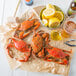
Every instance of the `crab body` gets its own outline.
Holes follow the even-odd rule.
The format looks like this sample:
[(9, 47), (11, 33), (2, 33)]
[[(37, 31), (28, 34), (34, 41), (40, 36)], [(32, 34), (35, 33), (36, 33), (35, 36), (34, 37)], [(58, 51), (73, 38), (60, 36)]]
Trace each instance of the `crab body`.
[(42, 58), (43, 56), (44, 58), (44, 50), (46, 39), (47, 37), (48, 39), (48, 34), (46, 33), (43, 32), (45, 31), (40, 31), (36, 33), (35, 34), (33, 37), (31, 46), (32, 46), (33, 53), (37, 56)]
[(29, 29), (34, 26), (34, 20), (29, 21), (29, 20), (22, 22), (20, 27), (19, 30), (25, 31)]
[(54, 49), (47, 49), (48, 52), (52, 57), (61, 58), (61, 59), (67, 57), (65, 56), (69, 56), (67, 54), (60, 49), (56, 48), (52, 48)]

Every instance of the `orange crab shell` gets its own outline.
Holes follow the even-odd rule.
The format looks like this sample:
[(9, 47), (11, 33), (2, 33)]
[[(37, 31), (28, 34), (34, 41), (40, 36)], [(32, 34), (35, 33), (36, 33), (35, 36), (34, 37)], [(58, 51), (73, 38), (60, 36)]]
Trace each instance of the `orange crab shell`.
[(18, 41), (13, 38), (12, 37), (13, 44), (16, 49), (22, 52), (26, 52), (29, 51), (28, 46), (29, 45), (25, 44), (27, 43), (22, 40), (20, 40)]
[(57, 48), (54, 48), (50, 49), (46, 49), (49, 53), (50, 55), (56, 58), (62, 58), (60, 59), (67, 57), (65, 56), (70, 56), (68, 54), (64, 53), (61, 49)]
[(34, 25), (34, 20), (28, 21), (28, 20), (23, 22), (22, 21), (21, 26), (19, 30), (23, 30), (24, 31), (28, 29)]
[(32, 45), (32, 48), (35, 54), (36, 53), (40, 51), (40, 50), (43, 46), (43, 41), (42, 37), (38, 34), (34, 37), (33, 36), (31, 47)]

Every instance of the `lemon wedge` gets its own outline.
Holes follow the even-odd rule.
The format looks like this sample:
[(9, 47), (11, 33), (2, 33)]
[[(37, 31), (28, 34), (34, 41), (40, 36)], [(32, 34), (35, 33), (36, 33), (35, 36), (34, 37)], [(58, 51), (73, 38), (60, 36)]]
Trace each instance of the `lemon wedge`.
[(60, 21), (60, 22), (63, 21), (64, 17), (64, 14), (60, 11), (56, 11), (54, 15), (54, 17), (58, 18)]
[(55, 12), (55, 10), (50, 8), (49, 9), (45, 9), (43, 12), (43, 15), (47, 18), (52, 18), (50, 17), (54, 16)]
[(42, 22), (45, 26), (48, 26), (48, 20), (47, 19), (43, 19)]
[(51, 9), (55, 9), (55, 7), (51, 4), (47, 4), (46, 7), (46, 9), (53, 8)]
[(52, 17), (54, 18), (49, 19), (49, 27), (54, 28), (58, 27), (60, 24), (60, 23), (59, 19)]

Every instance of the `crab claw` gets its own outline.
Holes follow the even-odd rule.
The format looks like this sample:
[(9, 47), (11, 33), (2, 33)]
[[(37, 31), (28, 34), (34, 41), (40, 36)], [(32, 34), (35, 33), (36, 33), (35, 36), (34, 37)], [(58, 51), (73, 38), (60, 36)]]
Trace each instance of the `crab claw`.
[(29, 35), (32, 31), (30, 31), (26, 33), (25, 34), (23, 30), (22, 32), (19, 33), (19, 38), (22, 39), (23, 39)]
[(44, 56), (44, 47), (41, 52), (40, 50), (39, 54), (38, 52), (38, 57), (43, 58)]
[(34, 28), (34, 30), (37, 30), (39, 28), (40, 24), (40, 22), (38, 21), (33, 24), (37, 27)]
[(18, 61), (23, 62), (27, 62), (29, 58), (29, 56), (25, 56), (25, 58), (21, 60), (17, 58), (14, 58)]
[(67, 63), (68, 65), (68, 60), (66, 59), (61, 60), (64, 62), (62, 63), (66, 65)]

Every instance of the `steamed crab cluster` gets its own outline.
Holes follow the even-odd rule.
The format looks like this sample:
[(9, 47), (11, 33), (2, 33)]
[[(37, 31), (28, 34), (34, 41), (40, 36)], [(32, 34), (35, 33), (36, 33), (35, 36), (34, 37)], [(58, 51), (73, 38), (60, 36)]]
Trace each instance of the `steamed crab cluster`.
[[(40, 24), (40, 22), (36, 19), (31, 19), (33, 20), (29, 20), (22, 22), (19, 26), (19, 28), (18, 26), (15, 32), (14, 37), (15, 38), (11, 38), (8, 40), (11, 40), (7, 46), (7, 49), (6, 47), (9, 56), (12, 58), (14, 58), (19, 61), (21, 62), (25, 62), (29, 61), (29, 60), (32, 56), (35, 57), (36, 57), (43, 60), (51, 62), (51, 61), (56, 62), (56, 63), (65, 65), (69, 63), (70, 55), (71, 51), (68, 51), (53, 47), (50, 45), (49, 44), (49, 40), (50, 42), (49, 38), (49, 34), (45, 32), (42, 30), (41, 30), (37, 32), (36, 31), (34, 35), (33, 35), (31, 44), (26, 43), (26, 41), (24, 40), (28, 35), (34, 31), (35, 31), (39, 28)], [(17, 56), (18, 53), (22, 54), (19, 56)], [(16, 49), (16, 50), (15, 52), (12, 48)], [(15, 53), (17, 50), (18, 52), (17, 54)]]

